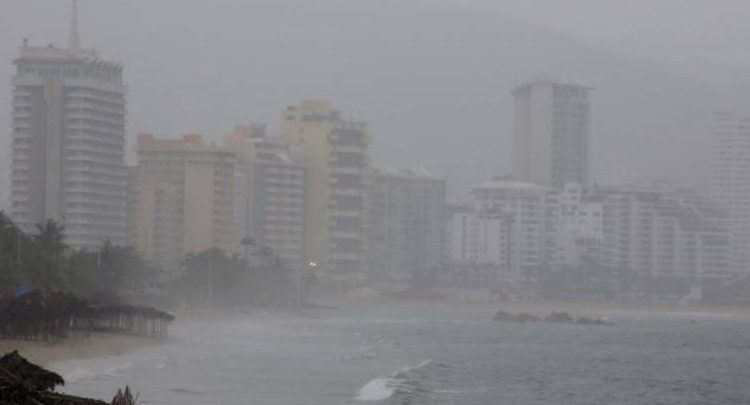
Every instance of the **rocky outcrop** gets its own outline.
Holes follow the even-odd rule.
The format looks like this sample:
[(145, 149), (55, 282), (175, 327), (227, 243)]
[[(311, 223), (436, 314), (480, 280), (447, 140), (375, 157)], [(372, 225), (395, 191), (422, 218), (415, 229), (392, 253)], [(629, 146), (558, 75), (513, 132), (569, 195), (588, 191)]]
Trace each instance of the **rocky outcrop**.
[(524, 312), (517, 314), (513, 314), (502, 310), (498, 310), (498, 312), (493, 316), (492, 320), (500, 322), (511, 322), (518, 323), (535, 322), (539, 321), (539, 318), (535, 316), (528, 313)]
[[(72, 396), (54, 392), (55, 387), (65, 385), (62, 377), (55, 373), (29, 362), (16, 351), (14, 351), (0, 358), (0, 405), (108, 405), (108, 403), (100, 400)], [(136, 401), (126, 386), (125, 391), (119, 391), (113, 400), (112, 405), (134, 405)]]
[(575, 322), (578, 325), (613, 325), (613, 323), (607, 321), (606, 319), (602, 318), (578, 317)]
[(575, 319), (570, 315), (566, 312), (554, 311), (544, 319), (546, 322), (561, 323), (574, 323)]
[(541, 319), (531, 314), (524, 312), (514, 314), (501, 309), (496, 312), (492, 319), (493, 321), (502, 322), (518, 323), (535, 322), (541, 321), (551, 323), (560, 323), (582, 325), (612, 325), (612, 323), (603, 318), (599, 318), (581, 317), (575, 318), (566, 312), (560, 311), (554, 311), (545, 318)]

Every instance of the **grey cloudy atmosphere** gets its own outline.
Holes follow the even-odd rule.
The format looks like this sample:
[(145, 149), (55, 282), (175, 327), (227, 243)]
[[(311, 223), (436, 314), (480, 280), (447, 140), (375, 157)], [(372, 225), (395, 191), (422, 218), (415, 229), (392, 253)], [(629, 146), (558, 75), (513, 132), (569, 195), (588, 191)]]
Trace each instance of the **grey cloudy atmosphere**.
[[(592, 86), (592, 150), (593, 178), (600, 182), (636, 182), (655, 179), (702, 187), (708, 183), (713, 114), (716, 110), (748, 108), (742, 97), (750, 88), (750, 57), (745, 39), (750, 37), (750, 1), (649, 0), (487, 1), (230, 0), (198, 1), (174, 0), (83, 0), (79, 2), (83, 45), (98, 49), (105, 57), (124, 62), (128, 88), (128, 136), (131, 142), (138, 132), (152, 132), (164, 137), (197, 132), (217, 140), (237, 123), (266, 122), (275, 128), (281, 108), (304, 98), (328, 98), (349, 117), (367, 120), (372, 128), (374, 163), (399, 168), (421, 165), (449, 181), (452, 199), (460, 201), (473, 184), (510, 170), (511, 88), (522, 81), (541, 76)], [(8, 160), (11, 63), (24, 36), (34, 45), (67, 42), (71, 2), (60, 0), (0, 0), (0, 126), (4, 134), (0, 157)], [(1, 170), (2, 195), (7, 196), (7, 170)]]

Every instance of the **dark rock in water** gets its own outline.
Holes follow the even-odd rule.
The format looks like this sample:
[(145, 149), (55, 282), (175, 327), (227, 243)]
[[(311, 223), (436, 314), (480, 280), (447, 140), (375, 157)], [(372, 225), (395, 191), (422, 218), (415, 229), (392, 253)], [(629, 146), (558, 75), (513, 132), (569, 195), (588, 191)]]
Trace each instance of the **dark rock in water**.
[(552, 323), (565, 323), (581, 325), (611, 325), (613, 324), (602, 318), (598, 318), (582, 317), (574, 318), (566, 312), (558, 311), (554, 311), (544, 319), (541, 319), (531, 314), (524, 312), (517, 314), (510, 313), (501, 309), (492, 318), (493, 321), (504, 322), (522, 323), (531, 322), (537, 322), (541, 320)]
[(517, 320), (516, 315), (512, 314), (501, 309), (496, 312), (492, 319), (493, 321), (506, 322), (517, 322)]
[(601, 318), (600, 318), (579, 317), (576, 321), (575, 323), (579, 325), (613, 325), (613, 324)]
[(529, 322), (536, 322), (540, 320), (537, 317), (528, 313), (523, 312), (516, 315), (505, 311), (501, 309), (494, 315), (492, 319), (493, 321), (504, 322), (522, 323)]
[(553, 311), (550, 315), (545, 318), (545, 322), (564, 323), (575, 323), (575, 319), (570, 315), (566, 312)]
[(518, 314), (516, 318), (518, 323), (519, 322), (523, 323), (528, 322), (535, 322), (539, 321), (539, 318), (535, 316), (528, 313), (523, 312)]
[(576, 324), (583, 325), (591, 325), (593, 322), (594, 321), (590, 318), (586, 317), (580, 317), (576, 319)]

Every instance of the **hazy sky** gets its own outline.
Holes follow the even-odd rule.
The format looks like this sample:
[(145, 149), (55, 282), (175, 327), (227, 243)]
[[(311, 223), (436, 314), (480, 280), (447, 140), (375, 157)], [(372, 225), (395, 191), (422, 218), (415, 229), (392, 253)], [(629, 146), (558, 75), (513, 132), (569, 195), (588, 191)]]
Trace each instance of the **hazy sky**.
[[(80, 0), (83, 44), (126, 64), (125, 78), (129, 88), (128, 137), (144, 131), (167, 137), (195, 131), (217, 139), (237, 123), (266, 122), (276, 128), (280, 109), (303, 98), (329, 98), (347, 115), (368, 121), (372, 127), (374, 163), (399, 168), (420, 165), (449, 180), (453, 199), (462, 199), (471, 186), (510, 168), (511, 87), (540, 74), (593, 86), (591, 148), (594, 180), (619, 183), (664, 178), (688, 184), (704, 185), (709, 172), (712, 112), (724, 108), (743, 108), (750, 81), (750, 58), (747, 43), (750, 33), (750, 2), (742, 0), (551, 0), (547, 1), (455, 0), (432, 1), (376, 0)], [(4, 135), (0, 157), (7, 160), (11, 63), (24, 36), (37, 45), (66, 43), (70, 16), (68, 0), (0, 0), (0, 124)], [(8, 179), (4, 169), (0, 181)]]

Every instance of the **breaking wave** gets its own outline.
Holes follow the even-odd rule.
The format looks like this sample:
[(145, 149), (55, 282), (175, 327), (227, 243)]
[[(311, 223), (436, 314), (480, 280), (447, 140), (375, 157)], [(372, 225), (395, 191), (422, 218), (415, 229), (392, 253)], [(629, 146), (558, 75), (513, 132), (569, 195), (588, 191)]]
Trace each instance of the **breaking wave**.
[(355, 399), (364, 402), (382, 402), (394, 405), (417, 404), (424, 404), (433, 403), (432, 398), (434, 394), (448, 391), (440, 390), (433, 390), (429, 387), (434, 383), (429, 380), (432, 367), (446, 367), (446, 365), (428, 359), (413, 367), (405, 368), (394, 373), (389, 377), (376, 377), (360, 388)]
[(375, 378), (366, 384), (359, 390), (356, 400), (368, 402), (381, 401), (385, 400), (391, 397), (395, 392), (394, 388), (392, 388), (393, 382), (392, 378), (378, 377), (380, 378)]
[(62, 372), (62, 375), (65, 381), (69, 383), (74, 383), (102, 378), (120, 378), (126, 376), (130, 370), (132, 370), (134, 366), (131, 361), (123, 362), (125, 363), (107, 367), (98, 367), (100, 369), (83, 367), (74, 368), (71, 370)]

